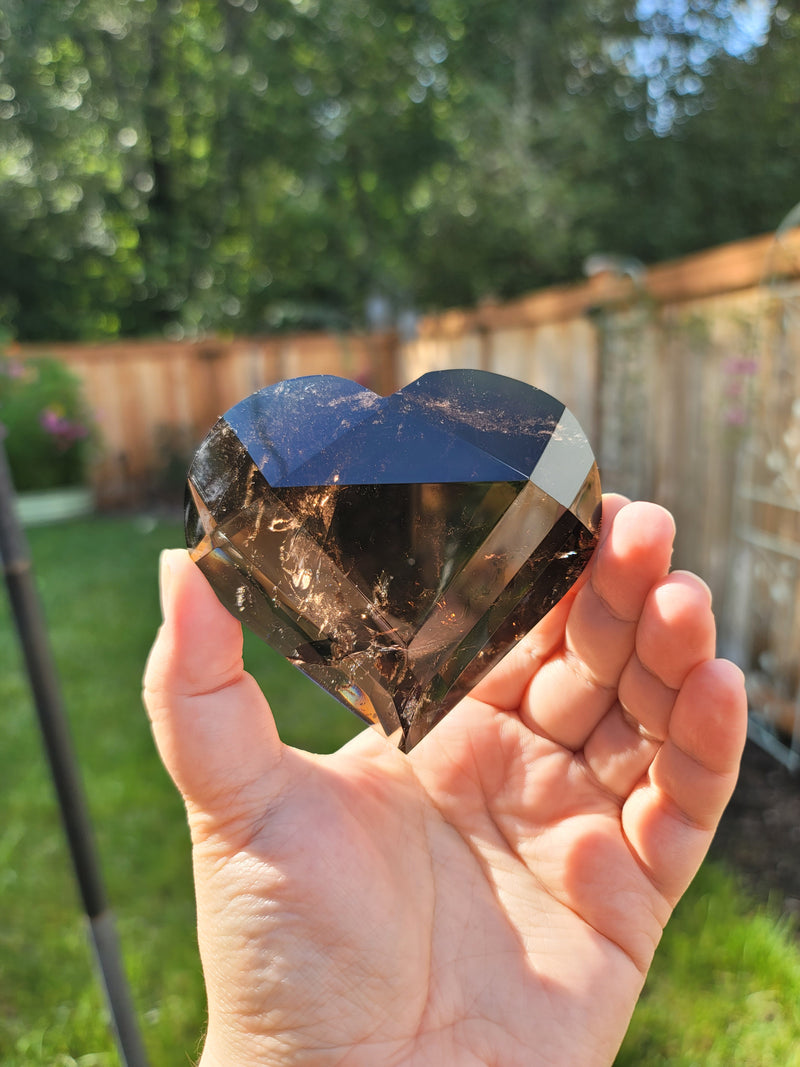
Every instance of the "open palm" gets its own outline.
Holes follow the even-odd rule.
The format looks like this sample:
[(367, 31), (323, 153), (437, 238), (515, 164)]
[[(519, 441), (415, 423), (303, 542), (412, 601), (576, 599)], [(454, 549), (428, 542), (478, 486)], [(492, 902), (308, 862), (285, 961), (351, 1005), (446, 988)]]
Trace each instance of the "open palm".
[(185, 798), (193, 838), (199, 938), (209, 1001), (209, 1026), (202, 1067), (303, 1064), (382, 1065), (609, 1065), (619, 1047), (664, 924), (700, 864), (734, 784), (746, 726), (741, 672), (714, 657), (715, 632), (708, 591), (693, 575), (668, 572), (673, 533), (671, 518), (659, 508), (606, 497), (601, 544), (581, 584), (407, 757), (368, 730), (333, 756), (313, 756), (281, 745), (265, 700), (241, 665), (241, 632), (184, 553), (169, 553), (163, 595), (166, 617), (148, 665), (145, 696), (162, 758)]

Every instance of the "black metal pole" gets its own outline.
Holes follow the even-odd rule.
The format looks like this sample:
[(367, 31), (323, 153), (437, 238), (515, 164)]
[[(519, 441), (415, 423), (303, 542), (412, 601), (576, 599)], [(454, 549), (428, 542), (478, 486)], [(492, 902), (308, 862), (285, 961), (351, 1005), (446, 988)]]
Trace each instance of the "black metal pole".
[(36, 591), (29, 549), (17, 514), (15, 494), (4, 448), (5, 430), (0, 425), (0, 554), (10, 603), (21, 646), (78, 885), (123, 1067), (147, 1067), (147, 1060), (125, 974), (113, 919), (107, 902), (82, 783), (72, 747), (61, 692), (43, 613)]

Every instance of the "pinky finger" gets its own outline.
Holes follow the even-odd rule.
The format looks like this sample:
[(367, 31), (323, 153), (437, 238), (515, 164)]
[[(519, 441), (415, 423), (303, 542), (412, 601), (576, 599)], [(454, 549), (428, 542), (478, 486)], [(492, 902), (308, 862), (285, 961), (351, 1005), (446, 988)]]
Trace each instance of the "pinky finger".
[(686, 678), (676, 700), (666, 739), (655, 757), (646, 780), (629, 797), (623, 809), (623, 827), (630, 844), (657, 887), (673, 905), (689, 885), (706, 854), (720, 818), (734, 790), (746, 735), (747, 707), (742, 672), (730, 662), (712, 659), (697, 666)]

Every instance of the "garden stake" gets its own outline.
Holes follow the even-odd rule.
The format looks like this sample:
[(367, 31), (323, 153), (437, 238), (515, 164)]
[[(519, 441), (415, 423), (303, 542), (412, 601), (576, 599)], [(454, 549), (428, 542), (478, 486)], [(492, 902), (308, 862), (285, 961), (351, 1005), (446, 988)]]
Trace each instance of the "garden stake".
[(5, 429), (0, 425), (0, 555), (10, 602), (56, 792), (75, 874), (88, 922), (91, 940), (110, 1014), (122, 1067), (147, 1067), (147, 1059), (124, 971), (113, 917), (108, 907), (81, 778), (73, 751), (57, 674), (41, 605), (36, 592), (30, 555), (17, 513), (15, 494), (4, 446)]

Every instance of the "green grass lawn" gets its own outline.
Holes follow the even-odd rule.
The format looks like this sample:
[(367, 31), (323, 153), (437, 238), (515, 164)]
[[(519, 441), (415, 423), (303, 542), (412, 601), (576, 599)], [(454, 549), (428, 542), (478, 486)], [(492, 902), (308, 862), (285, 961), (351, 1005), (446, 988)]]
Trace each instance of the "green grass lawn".
[[(179, 525), (138, 520), (99, 519), (29, 532), (29, 536), (104, 869), (152, 1067), (194, 1062), (204, 1026), (204, 999), (196, 950), (188, 841), (182, 808), (155, 754), (139, 695), (142, 668), (159, 620), (155, 570), (160, 549), (182, 543)], [(84, 926), (5, 598), (0, 594), (0, 772), (2, 803), (0, 834), (0, 1063), (6, 1067), (115, 1067), (117, 1061), (94, 976)], [(708, 864), (672, 919), (618, 1062), (619, 1067), (731, 1067), (800, 1067), (800, 952), (790, 933), (765, 910), (752, 907), (729, 872)], [(286, 741), (323, 752), (339, 745), (358, 729), (358, 722), (259, 642), (247, 640), (246, 663), (268, 691)]]

